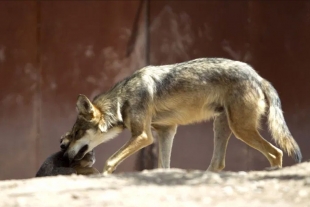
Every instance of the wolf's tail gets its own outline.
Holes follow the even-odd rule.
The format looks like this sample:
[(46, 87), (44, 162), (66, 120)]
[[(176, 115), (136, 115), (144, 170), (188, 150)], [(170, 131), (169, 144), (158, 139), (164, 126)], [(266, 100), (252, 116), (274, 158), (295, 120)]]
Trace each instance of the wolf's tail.
[(282, 149), (289, 154), (288, 155), (295, 159), (296, 162), (301, 162), (302, 158), (302, 155), (299, 147), (297, 143), (292, 136), (285, 122), (281, 106), (281, 102), (279, 98), (278, 94), (274, 87), (268, 81), (264, 80), (263, 80), (262, 84), (262, 88), (267, 100), (269, 106), (269, 110), (268, 119), (269, 129), (275, 142), (279, 145), (281, 149)]

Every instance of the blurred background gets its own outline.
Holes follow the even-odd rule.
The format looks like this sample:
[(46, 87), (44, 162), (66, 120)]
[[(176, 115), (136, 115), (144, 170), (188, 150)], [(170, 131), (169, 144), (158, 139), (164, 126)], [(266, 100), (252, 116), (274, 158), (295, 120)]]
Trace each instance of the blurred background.
[[(263, 77), (273, 83), (281, 98), (285, 118), (291, 131), (301, 148), (305, 162), (310, 156), (310, 140), (308, 136), (310, 128), (310, 1), (176, 1), (154, 0), (116, 1), (0, 1), (0, 144), (0, 179), (32, 178), (44, 160), (51, 154), (59, 150), (59, 137), (71, 128), (76, 118), (75, 102), (78, 94), (84, 94), (91, 98), (99, 93), (107, 90), (117, 82), (143, 66), (151, 64), (156, 65), (180, 62), (200, 57), (223, 57), (246, 62), (253, 66)], [(211, 159), (213, 147), (212, 121), (204, 123), (179, 127), (175, 140), (172, 155), (172, 167), (188, 169), (207, 169)], [(267, 159), (260, 153), (232, 137), (228, 146), (225, 170), (235, 171), (261, 170), (269, 165)], [(115, 139), (96, 148), (96, 167), (102, 171), (105, 160), (126, 142), (131, 134), (126, 131)], [(139, 160), (136, 154), (123, 162), (115, 172), (136, 171)], [(285, 155), (284, 166), (293, 165), (293, 160)], [(267, 140), (271, 140), (265, 125), (261, 132)], [(153, 153), (153, 149), (143, 153)]]

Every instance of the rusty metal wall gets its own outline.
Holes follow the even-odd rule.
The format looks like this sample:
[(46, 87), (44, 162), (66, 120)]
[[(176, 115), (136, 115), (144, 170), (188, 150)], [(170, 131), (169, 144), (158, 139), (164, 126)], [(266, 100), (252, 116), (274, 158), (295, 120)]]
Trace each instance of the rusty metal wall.
[[(25, 178), (33, 176), (40, 165), (48, 155), (58, 150), (59, 137), (71, 127), (76, 116), (75, 103), (77, 95), (81, 93), (93, 98), (99, 92), (107, 90), (114, 84), (148, 62), (155, 65), (179, 62), (199, 57), (225, 57), (250, 63), (262, 76), (271, 81), (278, 91), (281, 98), (285, 117), (292, 133), (300, 145), (305, 160), (309, 159), (307, 132), (307, 127), (310, 121), (309, 99), (308, 95), (310, 73), (308, 67), (310, 61), (307, 57), (310, 51), (310, 3), (306, 1), (291, 2), (279, 1), (264, 2), (259, 1), (157, 1), (149, 0), (149, 10), (146, 10), (146, 4), (140, 1), (0, 1), (0, 74), (1, 80), (0, 101), (0, 128), (1, 132), (0, 169), (0, 179)], [(199, 169), (206, 169), (211, 159), (213, 144), (212, 121), (200, 124), (180, 127), (176, 136), (172, 157), (172, 167)], [(268, 166), (267, 160), (259, 153), (232, 137), (229, 144), (226, 163), (226, 170), (256, 170)], [(97, 161), (95, 165), (100, 171), (103, 167), (104, 161), (128, 139), (130, 133), (124, 132), (117, 138), (96, 148)], [(116, 172), (133, 171), (135, 155), (120, 165)], [(285, 155), (283, 164), (288, 165), (294, 163)], [(262, 133), (266, 139), (270, 140), (269, 134), (265, 129)], [(146, 25), (147, 14), (151, 21)]]
[[(273, 83), (280, 96), (286, 121), (294, 137), (300, 145), (305, 160), (309, 159), (310, 153), (307, 149), (310, 142), (307, 138), (307, 127), (310, 121), (310, 99), (308, 95), (310, 87), (309, 79), (310, 75), (308, 55), (310, 51), (310, 3), (306, 1), (293, 2), (289, 1), (274, 1), (268, 2), (258, 1), (152, 1), (151, 6), (152, 23), (151, 28), (151, 64), (164, 64), (187, 60), (199, 57), (224, 57), (244, 61), (250, 64), (264, 77)], [(176, 136), (172, 157), (172, 167), (204, 169), (209, 164), (212, 153), (212, 123), (207, 123), (192, 126), (180, 127), (179, 132)], [(268, 166), (268, 161), (263, 155), (232, 137), (229, 143), (226, 162), (226, 170), (257, 170)], [(262, 134), (266, 139), (272, 140), (265, 126)], [(284, 165), (294, 164), (291, 159), (284, 155)]]
[(0, 5), (0, 98), (1, 101), (0, 106), (0, 128), (1, 134), (0, 143), (0, 178), (20, 178), (32, 175), (35, 168), (36, 151), (37, 128), (37, 104), (38, 74), (36, 62), (37, 58), (37, 40), (36, 31), (37, 33), (36, 23), (37, 19), (35, 2), (1, 2)]
[[(126, 51), (128, 42), (131, 36), (131, 32), (133, 25), (140, 3), (139, 1), (95, 1), (91, 2), (75, 1), (43, 1), (41, 4), (41, 54), (42, 81), (41, 88), (41, 116), (40, 139), (40, 155), (39, 160), (41, 164), (47, 156), (59, 148), (59, 137), (65, 132), (71, 129), (76, 117), (75, 103), (78, 94), (84, 94), (92, 98), (100, 92), (106, 90), (119, 80), (123, 78), (138, 68), (144, 66), (144, 38), (142, 33), (138, 30), (139, 41), (136, 42), (137, 46), (128, 57)], [(124, 144), (128, 136), (123, 135), (99, 147), (96, 151), (97, 162), (96, 166), (101, 172), (105, 160)], [(117, 171), (127, 171), (133, 169), (134, 156), (122, 163)], [(143, 20), (141, 17), (139, 24), (143, 24)]]

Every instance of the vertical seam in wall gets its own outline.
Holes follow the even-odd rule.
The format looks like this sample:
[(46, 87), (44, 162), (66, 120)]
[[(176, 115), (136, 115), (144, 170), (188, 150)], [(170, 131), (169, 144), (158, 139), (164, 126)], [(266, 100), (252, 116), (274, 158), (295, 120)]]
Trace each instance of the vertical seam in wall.
[(36, 118), (35, 116), (36, 124), (36, 130), (35, 149), (35, 167), (38, 168), (40, 163), (39, 164), (40, 150), (40, 140), (41, 120), (41, 107), (42, 99), (41, 101), (42, 96), (41, 89), (42, 69), (41, 64), (41, 4), (40, 0), (36, 0), (36, 21), (37, 19), (36, 26), (36, 47), (36, 58), (37, 70), (36, 97), (35, 102), (36, 100), (36, 109), (35, 107), (36, 113)]
[(145, 59), (145, 64), (148, 65), (150, 64), (150, 0), (145, 0), (145, 42), (145, 50), (146, 54)]
[[(250, 163), (254, 162), (252, 161), (253, 157), (251, 156), (252, 154), (250, 150), (250, 146), (246, 144), (245, 147), (246, 145), (246, 169), (248, 172), (251, 168)], [(247, 37), (246, 38), (248, 42), (251, 42), (250, 39), (251, 32), (250, 29), (253, 29), (248, 25)], [(249, 8), (250, 2), (247, 2), (247, 7), (248, 5), (247, 10), (248, 8), (247, 15), (248, 20), (251, 16), (250, 11), (251, 13), (251, 9)]]

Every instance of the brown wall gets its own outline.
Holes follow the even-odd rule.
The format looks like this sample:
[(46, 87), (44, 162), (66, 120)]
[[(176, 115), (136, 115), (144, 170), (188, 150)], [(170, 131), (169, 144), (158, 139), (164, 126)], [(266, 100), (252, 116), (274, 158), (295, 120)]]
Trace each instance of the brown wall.
[[(77, 95), (81, 93), (91, 97), (108, 88), (137, 69), (148, 63), (156, 65), (179, 62), (199, 57), (225, 57), (250, 63), (264, 77), (273, 83), (281, 98), (285, 117), (292, 133), (300, 145), (305, 160), (309, 159), (310, 153), (307, 149), (310, 142), (307, 138), (307, 126), (310, 122), (309, 96), (307, 96), (310, 85), (309, 59), (310, 49), (310, 3), (306, 1), (273, 1), (269, 2), (257, 1), (156, 1), (150, 0), (149, 9), (139, 1), (0, 1), (0, 104), (1, 108), (0, 113), (1, 148), (0, 153), (0, 179), (23, 178), (32, 177), (45, 158), (59, 149), (59, 137), (71, 127), (76, 116), (75, 103)], [(213, 144), (212, 122), (180, 127), (176, 136), (172, 157), (172, 167), (202, 169), (206, 169), (211, 159)], [(268, 166), (267, 160), (259, 153), (232, 137), (228, 146), (226, 170), (256, 170)], [(95, 165), (101, 170), (106, 159), (128, 139), (130, 133), (126, 131), (119, 137), (96, 148), (97, 161)], [(120, 165), (116, 172), (133, 170), (135, 155)], [(283, 164), (288, 165), (294, 163), (285, 155)], [(270, 136), (265, 130), (261, 133), (270, 141)], [(147, 16), (151, 17), (148, 25)]]

